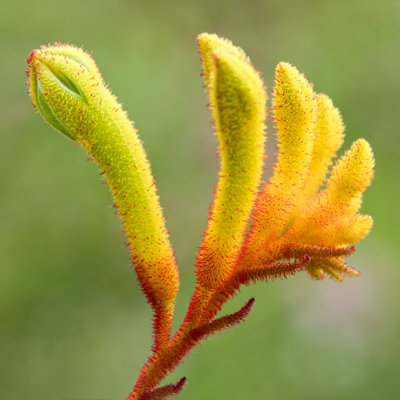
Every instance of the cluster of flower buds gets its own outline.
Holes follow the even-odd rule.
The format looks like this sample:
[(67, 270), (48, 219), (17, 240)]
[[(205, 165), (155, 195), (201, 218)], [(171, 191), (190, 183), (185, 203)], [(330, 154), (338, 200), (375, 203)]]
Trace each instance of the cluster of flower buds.
[[(128, 398), (132, 400), (167, 399), (182, 391), (186, 379), (160, 387), (161, 380), (179, 364), (187, 353), (202, 340), (215, 333), (239, 323), (248, 315), (254, 303), (253, 297), (236, 313), (215, 318), (222, 305), (234, 295), (242, 285), (290, 275), (305, 268), (314, 279), (322, 279), (327, 275), (341, 282), (344, 275), (358, 275), (357, 271), (345, 264), (344, 258), (354, 251), (354, 244), (368, 233), (372, 225), (372, 218), (358, 213), (362, 195), (373, 177), (374, 160), (371, 148), (365, 140), (359, 138), (333, 166), (327, 179), (328, 169), (343, 141), (344, 127), (339, 113), (327, 96), (315, 93), (312, 86), (294, 66), (283, 62), (277, 65), (271, 110), (267, 110), (267, 96), (263, 81), (244, 52), (229, 41), (215, 35), (201, 34), (198, 38), (206, 90), (219, 145), (220, 166), (219, 177), (202, 242), (196, 260), (196, 286), (185, 318), (177, 333), (171, 339), (174, 305), (179, 286), (179, 275), (146, 153), (134, 127), (119, 103), (106, 86), (93, 58), (81, 49), (70, 45), (56, 44), (33, 51), (28, 59), (29, 88), (33, 104), (47, 122), (71, 140), (83, 146), (98, 165), (110, 188), (123, 224), (139, 283), (154, 312), (152, 355), (141, 371), (137, 383)], [(275, 120), (279, 152), (272, 177), (266, 182), (262, 181), (267, 113)]]

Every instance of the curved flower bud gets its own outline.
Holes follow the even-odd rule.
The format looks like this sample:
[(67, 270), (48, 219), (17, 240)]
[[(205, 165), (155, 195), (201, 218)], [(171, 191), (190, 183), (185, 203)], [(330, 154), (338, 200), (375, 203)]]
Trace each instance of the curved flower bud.
[(221, 167), (214, 201), (211, 207), (208, 223), (203, 242), (197, 257), (196, 271), (199, 286), (210, 289), (220, 286), (222, 282), (230, 276), (239, 253), (252, 207), (256, 196), (262, 172), (265, 136), (264, 132), (265, 106), (266, 97), (262, 80), (259, 75), (253, 68), (242, 51), (234, 46), (228, 41), (212, 35), (203, 34), (198, 39), (204, 70), (204, 74), (219, 143), (219, 152), (221, 159)]
[[(172, 321), (173, 304), (179, 287), (178, 272), (172, 249), (170, 245), (148, 160), (141, 142), (133, 125), (128, 119), (125, 111), (106, 87), (98, 68), (92, 58), (81, 49), (68, 45), (56, 45), (33, 51), (28, 59), (30, 84), (30, 92), (33, 103), (44, 119), (66, 136), (82, 145), (99, 166), (110, 187), (123, 222), (139, 282), (148, 300), (156, 311), (155, 321), (156, 341), (166, 343), (169, 338), (169, 331)], [(168, 327), (163, 333), (159, 332), (160, 326)]]
[(250, 61), (245, 53), (241, 48), (234, 46), (230, 40), (220, 37), (215, 34), (202, 33), (197, 38), (198, 45), (200, 53), (203, 70), (202, 74), (204, 78), (207, 91), (211, 102), (212, 90), (213, 92), (212, 77), (214, 66), (212, 54), (218, 49), (224, 50), (237, 59), (250, 64)]

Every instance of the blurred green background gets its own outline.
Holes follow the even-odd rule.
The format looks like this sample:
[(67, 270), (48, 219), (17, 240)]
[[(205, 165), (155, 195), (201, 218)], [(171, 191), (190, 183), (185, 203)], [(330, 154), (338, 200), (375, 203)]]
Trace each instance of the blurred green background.
[[(365, 196), (363, 211), (375, 217), (374, 231), (358, 245), (350, 263), (363, 274), (340, 284), (332, 281), (312, 282), (304, 272), (286, 280), (246, 288), (225, 310), (234, 311), (254, 294), (258, 303), (244, 324), (207, 341), (168, 378), (168, 383), (185, 375), (189, 380), (180, 398), (191, 400), (220, 399), (400, 399), (399, 292), (399, 184), (400, 2), (351, 0), (323, 1), (150, 1), (58, 1), (28, 0), (2, 3), (0, 17), (1, 72), (0, 221), (0, 399), (121, 399), (129, 393), (149, 352), (151, 314), (137, 285), (123, 242), (120, 221), (108, 207), (112, 202), (106, 187), (101, 185), (96, 165), (85, 161), (86, 154), (43, 122), (31, 107), (25, 86), (25, 60), (33, 48), (56, 41), (71, 42), (93, 52), (106, 81), (128, 110), (146, 144), (180, 266), (182, 287), (177, 306), (177, 322), (183, 317), (194, 283), (193, 265), (216, 179), (215, 141), (209, 121), (195, 36), (204, 31), (219, 33), (245, 49), (271, 90), (275, 65), (280, 61), (290, 61), (312, 81), (317, 91), (327, 93), (342, 112), (347, 134), (344, 149), (360, 136), (372, 142), (377, 162), (375, 182)], [(271, 128), (268, 149), (274, 146)]]

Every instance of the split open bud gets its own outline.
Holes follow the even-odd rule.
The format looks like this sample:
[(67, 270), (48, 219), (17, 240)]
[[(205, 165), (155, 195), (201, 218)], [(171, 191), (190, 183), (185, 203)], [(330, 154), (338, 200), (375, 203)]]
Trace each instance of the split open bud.
[(37, 110), (48, 123), (72, 140), (76, 141), (79, 133), (85, 131), (90, 123), (88, 119), (89, 113), (93, 112), (93, 103), (97, 89), (103, 89), (103, 93), (96, 93), (103, 96), (107, 91), (102, 88), (103, 84), (101, 75), (93, 59), (81, 49), (70, 45), (55, 44), (54, 46), (33, 50), (27, 60), (29, 67), (28, 71), (30, 92), (33, 103)]
[(56, 44), (33, 51), (28, 59), (28, 69), (30, 92), (33, 103), (37, 110), (48, 123), (72, 140), (82, 145), (97, 164), (110, 187), (125, 229), (133, 261), (139, 282), (148, 300), (155, 311), (155, 323), (156, 349), (169, 340), (174, 303), (179, 285), (179, 277), (173, 251), (170, 245), (149, 162), (142, 144), (132, 123), (125, 112), (103, 82), (102, 76), (92, 57), (81, 49), (73, 46)]

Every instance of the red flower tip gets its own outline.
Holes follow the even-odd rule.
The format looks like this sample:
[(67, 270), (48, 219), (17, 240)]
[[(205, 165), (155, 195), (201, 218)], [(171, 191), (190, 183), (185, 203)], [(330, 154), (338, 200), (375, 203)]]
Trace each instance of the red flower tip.
[(249, 308), (249, 312), (252, 306), (253, 306), (255, 302), (255, 298), (253, 297), (249, 299), (249, 300), (244, 307), (245, 308)]
[(184, 384), (185, 384), (187, 379), (186, 377), (182, 377), (174, 386), (174, 391), (175, 389), (176, 394), (180, 392), (183, 388)]
[(28, 64), (29, 65), (30, 65), (35, 55), (35, 53), (39, 50), (35, 49), (34, 50), (33, 49), (29, 55), (29, 56), (26, 60), (26, 61)]

